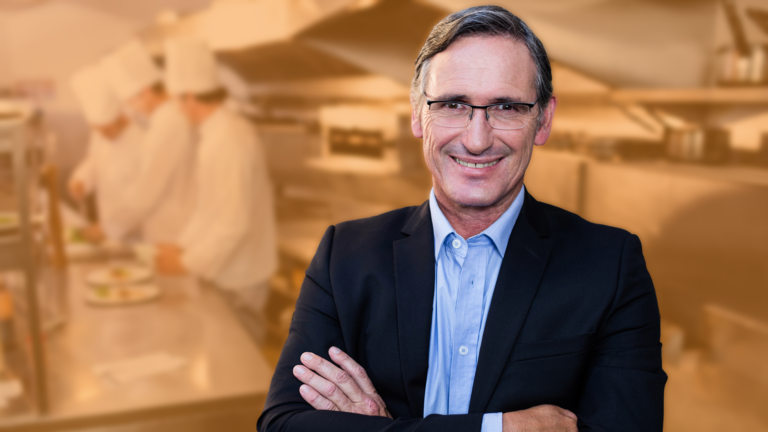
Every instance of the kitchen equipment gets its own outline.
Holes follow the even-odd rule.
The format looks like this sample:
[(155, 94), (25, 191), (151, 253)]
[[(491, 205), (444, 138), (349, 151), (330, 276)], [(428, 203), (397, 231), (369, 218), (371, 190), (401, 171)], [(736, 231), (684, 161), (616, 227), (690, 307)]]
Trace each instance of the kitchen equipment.
[(730, 160), (730, 132), (724, 129), (710, 128), (689, 127), (680, 129), (670, 130), (666, 139), (668, 157), (672, 160), (684, 162), (701, 163), (714, 165), (725, 164)]

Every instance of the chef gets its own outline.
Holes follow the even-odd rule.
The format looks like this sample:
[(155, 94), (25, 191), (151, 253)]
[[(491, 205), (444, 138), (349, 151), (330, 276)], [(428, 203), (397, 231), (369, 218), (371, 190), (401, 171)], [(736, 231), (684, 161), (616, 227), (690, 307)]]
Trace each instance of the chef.
[(77, 167), (68, 184), (71, 196), (80, 204), (90, 194), (95, 193), (100, 223), (91, 225), (85, 232), (88, 239), (97, 243), (105, 238), (114, 241), (121, 241), (136, 233), (120, 225), (121, 221), (117, 214), (119, 205), (125, 197), (126, 185), (130, 184), (140, 166), (141, 160), (141, 147), (143, 135), (140, 129), (131, 123), (122, 112), (120, 104), (108, 85), (102, 67), (94, 65), (85, 68), (74, 75), (71, 81), (71, 88), (91, 129), (86, 157)]
[(192, 210), (195, 154), (191, 125), (182, 112), (178, 103), (167, 96), (160, 71), (145, 48), (137, 41), (133, 41), (106, 58), (104, 64), (108, 80), (118, 97), (135, 113), (146, 120), (147, 126), (142, 147), (142, 165), (135, 180), (127, 190), (117, 213), (119, 230), (118, 234), (123, 235), (132, 230), (141, 229), (143, 241), (150, 243), (177, 243)]
[(251, 310), (260, 311), (263, 307), (268, 292), (267, 281), (277, 266), (275, 230), (271, 189), (262, 147), (251, 124), (232, 109), (225, 106), (227, 94), (218, 80), (216, 61), (212, 52), (201, 42), (189, 39), (169, 41), (166, 46), (166, 82), (168, 90), (178, 97), (185, 113), (192, 123), (199, 126), (200, 140), (198, 146), (196, 170), (196, 204), (190, 220), (177, 245), (166, 245), (161, 248), (158, 260), (158, 270), (171, 273), (189, 272), (230, 291)]

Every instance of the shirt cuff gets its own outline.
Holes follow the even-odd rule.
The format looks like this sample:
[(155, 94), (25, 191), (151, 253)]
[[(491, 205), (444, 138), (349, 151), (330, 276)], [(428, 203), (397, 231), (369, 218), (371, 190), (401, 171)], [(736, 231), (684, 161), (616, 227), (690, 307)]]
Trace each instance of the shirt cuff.
[(499, 412), (500, 413), (487, 413), (483, 415), (482, 425), (481, 432), (502, 432), (503, 428), (503, 414)]

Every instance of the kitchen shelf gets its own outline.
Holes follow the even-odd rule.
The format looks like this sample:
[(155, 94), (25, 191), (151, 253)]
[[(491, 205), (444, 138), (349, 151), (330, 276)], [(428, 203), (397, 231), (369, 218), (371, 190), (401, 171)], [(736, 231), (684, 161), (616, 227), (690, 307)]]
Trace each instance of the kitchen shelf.
[(613, 90), (610, 97), (614, 102), (623, 103), (633, 103), (663, 105), (768, 105), (768, 86), (753, 87), (724, 87), (702, 88), (647, 88), (621, 89)]

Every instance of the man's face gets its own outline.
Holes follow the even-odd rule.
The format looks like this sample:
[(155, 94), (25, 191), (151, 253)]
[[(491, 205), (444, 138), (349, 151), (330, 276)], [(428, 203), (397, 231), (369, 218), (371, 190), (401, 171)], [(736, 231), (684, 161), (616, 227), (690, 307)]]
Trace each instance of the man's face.
[[(427, 166), (432, 175), (435, 193), (439, 200), (453, 203), (463, 207), (484, 207), (509, 205), (519, 189), (532, 152), (533, 144), (541, 145), (545, 143), (550, 131), (552, 113), (557, 102), (552, 99), (539, 126), (537, 121), (540, 105), (535, 105), (525, 128), (514, 130), (498, 130), (490, 127), (483, 110), (476, 110), (469, 125), (462, 128), (449, 128), (436, 125), (430, 117), (426, 101), (413, 109), (412, 128), (415, 136), (423, 139), (423, 150)], [(425, 88), (426, 98), (430, 100), (451, 100), (476, 105), (485, 105), (503, 102), (534, 102), (537, 97), (534, 85), (536, 68), (524, 43), (501, 37), (466, 37), (454, 43), (446, 50), (434, 56), (431, 60)], [(483, 168), (466, 167), (455, 159), (468, 163), (481, 164), (496, 163)]]

